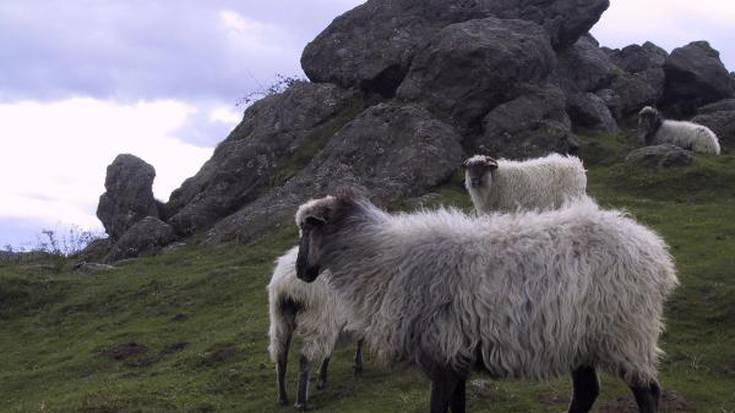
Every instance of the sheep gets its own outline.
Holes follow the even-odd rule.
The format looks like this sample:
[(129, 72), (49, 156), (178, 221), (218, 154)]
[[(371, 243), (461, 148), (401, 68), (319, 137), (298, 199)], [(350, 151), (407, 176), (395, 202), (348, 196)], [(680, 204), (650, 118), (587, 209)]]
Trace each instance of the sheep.
[(646, 106), (639, 113), (639, 126), (643, 134), (643, 140), (646, 145), (656, 145), (664, 143), (670, 143), (676, 146), (696, 152), (705, 153), (720, 154), (721, 150), (720, 144), (717, 136), (713, 131), (705, 126), (691, 122), (663, 119), (659, 111), (651, 106)]
[(500, 211), (511, 212), (517, 209), (548, 209), (559, 208), (565, 200), (580, 197), (585, 194), (587, 181), (586, 173), (581, 160), (574, 156), (565, 156), (557, 154), (552, 154), (545, 157), (521, 161), (517, 161), (502, 159), (496, 160), (486, 155), (475, 155), (466, 160), (463, 165), (465, 169), (465, 186), (470, 195), (478, 214)]
[[(276, 260), (275, 269), (268, 287), (270, 326), (269, 332), (270, 344), (268, 348), (271, 359), (276, 365), (278, 400), (281, 405), (288, 405), (285, 384), (285, 378), (289, 348), (294, 331), (304, 338), (300, 356), (300, 371), (296, 407), (304, 411), (307, 407), (309, 380), (309, 373), (311, 362), (318, 359), (322, 359), (316, 388), (321, 389), (326, 386), (329, 361), (339, 335), (347, 328), (346, 306), (330, 291), (326, 281), (313, 284), (307, 284), (300, 281), (295, 275), (295, 264), (298, 252), (298, 245)], [(363, 362), (362, 353), (363, 339), (358, 339), (352, 374), (357, 375), (362, 371)]]
[(394, 214), (383, 212), (367, 200), (347, 192), (310, 201), (300, 206), (295, 217), (301, 236), (296, 266), (298, 278), (310, 283), (322, 275), (364, 325), (366, 343), (382, 362), (406, 364), (423, 370), (431, 380), (431, 413), (465, 412), (465, 384), (468, 374), (476, 368), (495, 377), (549, 379), (571, 371), (574, 390), (569, 412), (588, 412), (599, 393), (598, 368), (622, 378), (631, 388), (641, 412), (656, 412), (660, 393), (657, 380), (658, 338), (664, 327), (662, 319), (663, 303), (678, 282), (666, 244), (657, 234), (617, 211), (603, 211), (588, 197), (563, 206), (560, 210), (468, 215), (453, 209)]

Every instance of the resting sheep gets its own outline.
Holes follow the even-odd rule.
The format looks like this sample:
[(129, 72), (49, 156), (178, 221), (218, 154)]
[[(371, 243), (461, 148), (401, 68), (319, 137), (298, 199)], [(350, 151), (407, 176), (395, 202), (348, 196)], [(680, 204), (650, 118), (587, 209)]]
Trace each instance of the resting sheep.
[(646, 106), (639, 113), (639, 126), (644, 135), (643, 140), (646, 145), (656, 145), (665, 143), (669, 143), (695, 152), (706, 153), (720, 154), (721, 150), (717, 135), (711, 130), (705, 126), (688, 121), (664, 120), (659, 111), (652, 107)]
[(566, 200), (585, 196), (587, 180), (585, 170), (581, 160), (574, 156), (565, 156), (557, 154), (552, 154), (545, 157), (521, 161), (501, 159), (497, 160), (485, 155), (476, 155), (464, 161), (465, 173), (465, 185), (479, 214), (500, 211), (510, 212), (519, 209), (536, 209), (541, 210), (559, 208)]
[(347, 193), (309, 201), (300, 207), (295, 218), (302, 232), (297, 263), (297, 277), (310, 283), (322, 275), (364, 325), (367, 345), (385, 362), (401, 362), (422, 369), (431, 380), (431, 413), (445, 413), (450, 406), (454, 413), (465, 412), (465, 379), (474, 368), (498, 377), (545, 379), (572, 372), (574, 391), (569, 412), (588, 412), (599, 392), (597, 368), (621, 377), (632, 389), (641, 412), (656, 412), (660, 391), (657, 381), (658, 339), (663, 329), (662, 315), (664, 301), (678, 282), (666, 244), (655, 233), (617, 211), (602, 211), (588, 198), (554, 211), (469, 216), (455, 210), (424, 211), (412, 214), (387, 214), (366, 200)]
[[(306, 409), (308, 395), (309, 373), (311, 361), (322, 359), (316, 388), (326, 387), (328, 363), (339, 335), (347, 325), (346, 307), (328, 288), (326, 280), (313, 284), (305, 284), (296, 277), (295, 266), (299, 247), (294, 247), (276, 261), (276, 267), (268, 287), (270, 326), (269, 332), (270, 340), (269, 350), (272, 361), (276, 363), (279, 404), (288, 405), (285, 387), (285, 375), (290, 344), (294, 331), (304, 338), (300, 356), (300, 372), (296, 406), (301, 409)], [(362, 370), (362, 340), (358, 340), (354, 368), (355, 375)]]

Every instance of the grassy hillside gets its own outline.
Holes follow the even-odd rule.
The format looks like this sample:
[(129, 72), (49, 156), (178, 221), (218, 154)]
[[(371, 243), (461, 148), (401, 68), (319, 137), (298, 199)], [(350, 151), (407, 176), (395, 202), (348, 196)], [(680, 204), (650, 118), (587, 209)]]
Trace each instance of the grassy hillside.
[[(58, 272), (58, 266), (39, 263), (0, 263), (0, 412), (250, 412), (293, 411), (293, 407), (277, 408), (274, 370), (266, 354), (267, 311), (265, 291), (274, 259), (297, 241), (294, 227), (250, 245), (229, 244), (211, 248), (189, 247), (133, 261), (112, 272), (94, 275), (71, 272), (69, 262)], [(657, 171), (632, 168), (619, 162), (630, 141), (623, 136), (597, 136), (585, 138), (582, 153), (589, 169), (590, 191), (603, 205), (626, 208), (634, 217), (659, 231), (671, 246), (683, 283), (667, 307), (668, 329), (661, 343), (668, 354), (662, 365), (665, 411), (735, 412), (735, 157), (698, 156), (692, 167)], [(365, 374), (357, 380), (350, 377), (351, 343), (342, 343), (331, 364), (330, 387), (312, 393), (312, 409), (323, 412), (425, 412), (428, 406), (428, 381), (415, 371), (387, 371), (367, 360)], [(494, 381), (479, 375), (468, 391), (469, 412), (557, 412), (565, 410), (570, 388), (567, 377), (547, 383), (504, 380)], [(601, 395), (595, 412), (628, 412), (633, 403), (621, 381), (604, 375)], [(470, 204), (456, 179), (439, 189), (433, 203), (448, 203), (465, 207)], [(291, 400), (295, 397), (296, 351), (292, 351), (289, 378)]]

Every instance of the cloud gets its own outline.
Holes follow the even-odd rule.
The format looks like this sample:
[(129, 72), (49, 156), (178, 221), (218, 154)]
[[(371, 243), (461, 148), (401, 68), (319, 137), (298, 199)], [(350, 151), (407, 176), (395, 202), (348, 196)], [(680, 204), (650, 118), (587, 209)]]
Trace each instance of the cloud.
[(189, 104), (172, 100), (146, 101), (130, 104), (125, 104), (88, 98), (74, 98), (55, 102), (43, 103), (30, 101), (11, 104), (0, 104), (0, 136), (3, 142), (3, 149), (0, 153), (0, 176), (4, 177), (0, 192), (0, 219), (14, 219), (47, 223), (75, 224), (85, 229), (101, 227), (95, 216), (98, 196), (103, 193), (106, 168), (118, 153), (133, 153), (153, 165), (157, 173), (153, 189), (156, 197), (165, 201), (172, 190), (178, 187), (184, 179), (195, 174), (212, 153), (212, 149), (195, 146), (181, 141), (178, 136), (183, 126), (201, 110)]

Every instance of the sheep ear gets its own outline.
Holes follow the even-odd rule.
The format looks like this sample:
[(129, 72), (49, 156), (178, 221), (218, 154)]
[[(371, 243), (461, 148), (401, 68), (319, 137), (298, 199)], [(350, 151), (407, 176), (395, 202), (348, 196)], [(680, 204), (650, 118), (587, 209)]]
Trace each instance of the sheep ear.
[(462, 165), (465, 169), (466, 168), (469, 166), (469, 159), (468, 159), (466, 160), (462, 163)]
[(488, 167), (492, 170), (496, 170), (498, 168), (498, 164), (496, 160), (490, 157), (487, 157), (486, 159)]

